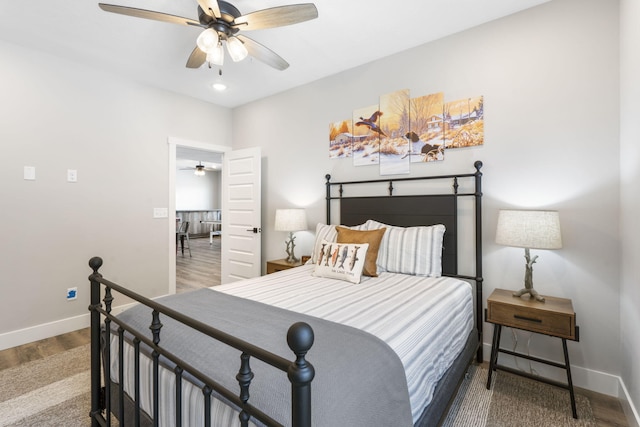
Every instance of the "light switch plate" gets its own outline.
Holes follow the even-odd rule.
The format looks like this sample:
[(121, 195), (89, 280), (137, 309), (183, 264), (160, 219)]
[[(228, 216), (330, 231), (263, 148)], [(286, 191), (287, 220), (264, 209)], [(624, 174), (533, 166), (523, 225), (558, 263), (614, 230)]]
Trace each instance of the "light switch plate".
[(154, 218), (167, 218), (168, 216), (168, 209), (166, 208), (154, 208), (153, 215)]
[(36, 173), (35, 167), (31, 166), (24, 166), (24, 179), (27, 180), (35, 180), (36, 178), (35, 172)]

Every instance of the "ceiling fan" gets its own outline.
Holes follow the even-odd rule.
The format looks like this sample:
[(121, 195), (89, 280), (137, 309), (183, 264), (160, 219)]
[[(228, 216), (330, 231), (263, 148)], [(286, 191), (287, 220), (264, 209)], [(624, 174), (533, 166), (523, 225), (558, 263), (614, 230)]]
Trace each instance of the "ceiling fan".
[(187, 68), (198, 68), (206, 63), (222, 66), (224, 61), (224, 51), (223, 44), (226, 44), (228, 53), (234, 62), (240, 61), (249, 55), (278, 70), (285, 70), (289, 65), (285, 60), (268, 48), (243, 34), (239, 34), (241, 30), (247, 31), (265, 29), (289, 25), (314, 19), (318, 17), (316, 6), (312, 3), (296, 4), (264, 9), (242, 15), (236, 7), (224, 0), (198, 0), (198, 20), (148, 10), (109, 4), (99, 3), (99, 7), (105, 11), (158, 21), (204, 28), (203, 32), (197, 38), (197, 44), (188, 59), (186, 64)]
[(204, 176), (206, 171), (214, 171), (218, 170), (214, 167), (214, 168), (207, 167), (200, 162), (194, 167), (190, 167), (180, 168), (180, 170), (193, 170), (195, 175), (200, 176)]

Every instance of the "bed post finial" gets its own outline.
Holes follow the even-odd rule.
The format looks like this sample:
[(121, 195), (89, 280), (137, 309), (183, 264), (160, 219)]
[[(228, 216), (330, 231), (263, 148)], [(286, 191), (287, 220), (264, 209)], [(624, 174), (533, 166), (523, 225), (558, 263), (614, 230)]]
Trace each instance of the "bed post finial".
[(480, 170), (483, 166), (483, 162), (478, 160), (474, 162), (474, 167), (476, 168), (477, 172), (480, 172)]
[(89, 261), (89, 265), (91, 269), (92, 269), (94, 274), (97, 274), (101, 266), (102, 266), (103, 262), (102, 258), (95, 256), (97, 257), (92, 257)]
[(288, 369), (288, 377), (291, 383), (292, 397), (292, 427), (311, 427), (311, 382), (315, 375), (315, 370), (313, 366), (305, 360), (305, 355), (313, 345), (314, 339), (314, 334), (312, 328), (307, 323), (301, 322), (297, 322), (290, 327), (287, 334), (287, 342), (290, 348), (297, 356), (296, 360), (292, 362)]

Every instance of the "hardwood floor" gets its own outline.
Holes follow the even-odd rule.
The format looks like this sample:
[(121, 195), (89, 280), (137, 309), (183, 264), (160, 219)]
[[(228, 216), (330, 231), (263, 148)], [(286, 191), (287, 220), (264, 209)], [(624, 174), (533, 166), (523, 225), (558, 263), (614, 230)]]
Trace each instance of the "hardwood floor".
[(221, 284), (221, 240), (220, 236), (213, 237), (213, 244), (209, 245), (209, 238), (194, 238), (190, 239), (191, 249), (191, 258), (186, 247), (183, 254), (179, 249), (176, 258), (176, 292), (179, 293), (192, 290)]
[(90, 332), (89, 328), (79, 330), (50, 338), (37, 341), (20, 346), (0, 351), (0, 370), (2, 370), (13, 367), (32, 361), (37, 360), (75, 348), (81, 346), (90, 342)]

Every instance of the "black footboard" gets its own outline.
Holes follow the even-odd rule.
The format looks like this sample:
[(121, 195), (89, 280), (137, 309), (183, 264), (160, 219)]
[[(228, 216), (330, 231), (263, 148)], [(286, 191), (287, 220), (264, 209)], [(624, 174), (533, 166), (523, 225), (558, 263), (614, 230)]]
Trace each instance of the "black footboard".
[[(140, 357), (147, 349), (152, 361), (152, 413), (148, 414), (157, 426), (159, 411), (159, 372), (161, 364), (170, 365), (175, 375), (175, 426), (181, 426), (183, 405), (182, 380), (187, 374), (203, 385), (201, 389), (204, 396), (204, 414), (205, 426), (210, 426), (212, 394), (218, 396), (238, 409), (241, 426), (247, 426), (250, 420), (270, 426), (281, 426), (283, 420), (275, 420), (249, 403), (250, 387), (254, 374), (251, 369), (251, 359), (255, 358), (279, 370), (288, 377), (291, 385), (291, 424), (295, 427), (311, 427), (311, 382), (314, 376), (314, 367), (304, 358), (314, 342), (314, 332), (308, 324), (300, 322), (292, 325), (287, 332), (287, 342), (296, 359), (291, 361), (193, 319), (105, 279), (98, 271), (102, 264), (102, 258), (94, 257), (88, 262), (93, 272), (89, 277), (91, 288), (91, 387), (91, 418), (93, 427), (111, 425), (113, 413), (120, 420), (131, 419), (125, 415), (125, 407), (133, 405), (133, 423), (138, 426), (145, 415), (140, 402)], [(161, 338), (162, 316), (167, 316), (205, 335), (238, 351), (239, 368), (235, 376), (238, 382), (238, 390), (232, 392), (208, 376), (190, 366), (188, 362), (163, 347)], [(149, 326), (151, 337), (139, 333), (111, 313), (114, 299), (113, 292), (132, 299), (150, 308), (152, 313)], [(124, 355), (125, 341), (130, 343), (134, 350), (134, 389), (126, 394), (122, 385), (112, 390), (111, 373), (111, 336), (116, 336), (118, 341), (118, 377), (122, 383), (124, 376)], [(101, 345), (103, 321), (106, 336)], [(104, 369), (104, 384), (101, 373), (102, 365)]]

